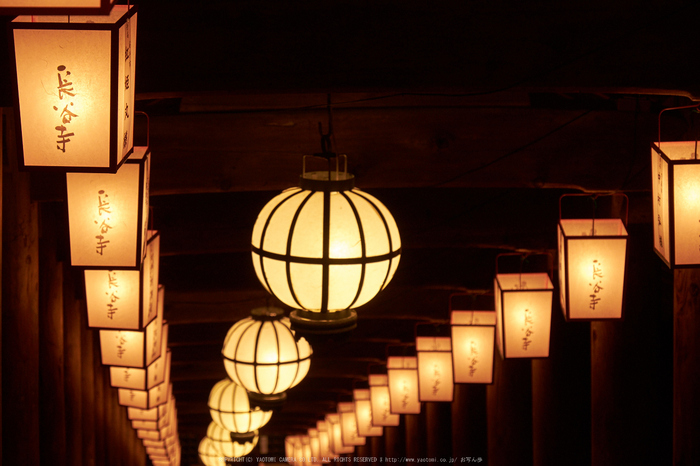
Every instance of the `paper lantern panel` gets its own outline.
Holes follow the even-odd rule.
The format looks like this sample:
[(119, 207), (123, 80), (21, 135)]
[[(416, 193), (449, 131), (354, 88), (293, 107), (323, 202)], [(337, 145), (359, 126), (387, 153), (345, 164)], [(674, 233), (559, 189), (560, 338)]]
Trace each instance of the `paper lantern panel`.
[(687, 268), (700, 266), (700, 187), (700, 162), (697, 158), (695, 141), (680, 141), (676, 142), (662, 142), (659, 146), (653, 143), (651, 153), (653, 204), (654, 250), (670, 268)]
[(497, 344), (502, 358), (529, 358), (548, 357), (549, 351), (552, 305), (553, 285), (547, 273), (524, 273), (522, 274), (497, 274), (495, 281), (495, 297), (497, 324)]
[(363, 437), (374, 437), (383, 435), (383, 428), (380, 426), (374, 426), (372, 422), (372, 409), (369, 389), (355, 389), (353, 392), (355, 407), (355, 412), (358, 434)]
[(591, 236), (592, 219), (561, 219), (558, 227), (560, 299), (563, 313), (567, 320), (583, 320), (618, 319), (622, 317), (628, 235), (623, 223), (620, 219), (595, 219), (595, 234)]
[(338, 411), (343, 444), (347, 446), (355, 446), (364, 445), (366, 441), (365, 437), (359, 435), (357, 422), (355, 412), (355, 404), (351, 402), (338, 403)]
[(330, 449), (336, 455), (349, 454), (354, 452), (354, 446), (344, 444), (342, 438), (342, 434), (340, 422), (340, 415), (337, 413), (327, 414), (325, 418), (328, 425)]
[(137, 14), (135, 6), (117, 5), (107, 15), (69, 16), (19, 16), (10, 23), (17, 83), (17, 127), (21, 165), (26, 168), (56, 169), (66, 171), (114, 172), (133, 149), (134, 88)]
[(421, 407), (419, 396), (418, 380), (417, 361), (417, 357), (404, 357), (392, 356), (387, 359), (388, 386), (389, 386), (391, 414), (419, 414)]
[(452, 311), (451, 316), (452, 350), (455, 383), (470, 383), (491, 384), (493, 381), (496, 315), (495, 311)]
[[(160, 339), (160, 347), (158, 351), (159, 356), (156, 359), (149, 363), (147, 368), (123, 367), (119, 365), (110, 365), (110, 378), (111, 386), (115, 388), (122, 388), (138, 390), (148, 390), (165, 381), (165, 370), (167, 362), (167, 345), (168, 327), (167, 323), (163, 326), (162, 335)], [(152, 350), (150, 355), (156, 354)], [(151, 347), (147, 344), (146, 349)]]
[(384, 374), (369, 374), (369, 385), (372, 420), (372, 426), (398, 426), (400, 422), (400, 415), (391, 413), (390, 399), (388, 383), (388, 376)]

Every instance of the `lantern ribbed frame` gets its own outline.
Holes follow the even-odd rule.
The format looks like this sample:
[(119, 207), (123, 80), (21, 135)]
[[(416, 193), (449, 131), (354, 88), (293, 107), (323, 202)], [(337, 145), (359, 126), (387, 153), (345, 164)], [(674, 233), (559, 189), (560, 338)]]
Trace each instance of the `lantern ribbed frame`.
[(248, 393), (244, 388), (228, 379), (224, 379), (216, 383), (212, 389), (209, 396), (208, 405), (212, 419), (222, 428), (231, 432), (238, 433), (245, 433), (257, 430), (268, 423), (272, 415), (272, 411), (264, 411), (258, 407), (252, 408), (250, 405)]
[[(295, 328), (316, 327), (333, 327), (333, 320), (343, 330), (354, 327), (357, 315), (351, 309), (364, 305), (389, 284), (398, 265), (401, 252), (400, 236), (395, 221), (386, 207), (374, 197), (355, 188), (353, 176), (345, 173), (309, 172), (301, 177), (301, 187), (289, 189), (272, 199), (261, 211), (254, 226), (252, 238), (252, 257), (257, 276), (265, 288), (286, 305), (298, 310), (290, 316)], [(325, 321), (314, 326), (314, 321)]]
[(308, 373), (312, 348), (304, 338), (296, 340), (288, 318), (284, 317), (283, 310), (276, 308), (256, 308), (251, 313), (251, 317), (240, 320), (230, 328), (224, 342), (222, 354), (226, 371), (233, 381), (253, 394), (270, 395), (278, 395), (299, 383)]
[(220, 456), (231, 457), (241, 457), (246, 455), (251, 452), (257, 443), (259, 436), (258, 431), (251, 432), (246, 437), (235, 440), (231, 432), (224, 429), (212, 421), (209, 425), (207, 431), (207, 437), (210, 441), (214, 449)]
[(200, 442), (198, 449), (199, 458), (205, 466), (221, 466), (221, 456), (218, 452), (209, 438), (205, 436)]

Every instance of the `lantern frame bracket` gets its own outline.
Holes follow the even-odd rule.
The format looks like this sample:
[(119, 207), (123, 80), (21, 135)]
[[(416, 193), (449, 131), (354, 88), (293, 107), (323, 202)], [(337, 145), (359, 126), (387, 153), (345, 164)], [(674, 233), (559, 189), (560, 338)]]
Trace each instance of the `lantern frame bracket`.
[[(595, 236), (595, 226), (597, 207), (597, 199), (600, 197), (615, 197), (617, 196), (622, 197), (625, 203), (624, 217), (620, 217), (626, 229), (628, 224), (629, 212), (629, 199), (626, 194), (619, 192), (611, 192), (609, 193), (596, 193), (592, 194), (584, 193), (568, 193), (561, 196), (559, 200), (559, 224), (563, 218), (562, 213), (562, 203), (565, 197), (589, 197), (593, 203), (592, 221), (591, 236)], [(619, 217), (610, 217), (614, 219)]]

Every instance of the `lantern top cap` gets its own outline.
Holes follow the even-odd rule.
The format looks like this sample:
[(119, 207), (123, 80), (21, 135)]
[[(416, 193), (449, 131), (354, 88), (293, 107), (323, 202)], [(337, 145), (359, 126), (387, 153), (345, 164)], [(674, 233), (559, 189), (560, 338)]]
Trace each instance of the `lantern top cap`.
[(335, 192), (345, 191), (353, 189), (355, 185), (354, 175), (343, 171), (334, 170), (336, 171), (323, 171), (305, 172), (300, 177), (300, 187), (304, 190), (314, 191)]
[(284, 316), (284, 312), (282, 309), (274, 307), (262, 307), (258, 308), (254, 308), (251, 312), (251, 316), (253, 320), (260, 321), (272, 321), (281, 320)]
[(135, 13), (136, 9), (135, 5), (115, 5), (108, 14), (102, 15), (19, 15), (11, 23), (31, 23), (35, 26), (38, 24), (69, 24), (73, 25), (80, 24), (114, 24), (120, 22), (119, 20), (128, 12)]

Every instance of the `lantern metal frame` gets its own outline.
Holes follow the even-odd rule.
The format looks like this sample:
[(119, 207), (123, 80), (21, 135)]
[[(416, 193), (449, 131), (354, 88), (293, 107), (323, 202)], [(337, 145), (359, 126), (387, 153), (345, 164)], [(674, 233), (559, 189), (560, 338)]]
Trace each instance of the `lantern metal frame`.
[(108, 14), (117, 1), (115, 0), (94, 0), (93, 2), (97, 6), (83, 6), (79, 7), (73, 6), (4, 6), (5, 1), (0, 1), (0, 15), (14, 16), (21, 15), (103, 15)]
[[(629, 234), (626, 228), (628, 223), (629, 211), (629, 198), (623, 193), (598, 194), (570, 193), (561, 196), (559, 202), (558, 245), (560, 257), (558, 263), (564, 266), (564, 276), (559, 269), (559, 292), (562, 311), (566, 321), (578, 321), (587, 322), (609, 320), (624, 320), (625, 312), (625, 291), (629, 246)], [(623, 266), (623, 285), (620, 317), (571, 317), (569, 273), (569, 242), (573, 241), (625, 241), (625, 258)], [(625, 204), (624, 218), (620, 219), (625, 235), (595, 235), (596, 209), (596, 199), (601, 196), (620, 196), (624, 198)], [(594, 205), (592, 219), (562, 219), (562, 200), (567, 197), (588, 197), (592, 199)], [(590, 220), (592, 235), (566, 235), (561, 220)], [(562, 264), (561, 254), (564, 254), (564, 263)], [(562, 287), (562, 279), (564, 282)]]
[[(500, 297), (495, 300), (501, 302), (500, 313), (497, 305), (496, 314), (497, 319), (496, 330), (497, 334), (496, 345), (498, 347), (498, 339), (501, 339), (503, 346), (503, 352), (499, 346), (499, 349), (502, 359), (548, 359), (551, 348), (551, 320), (553, 312), (552, 306), (554, 295), (554, 285), (552, 279), (551, 260), (553, 259), (549, 253), (506, 253), (500, 254), (496, 257), (496, 274), (494, 280), (494, 293), (499, 293)], [(527, 292), (546, 292), (550, 293), (550, 314), (549, 333), (546, 356), (525, 356), (521, 357), (507, 356), (507, 350), (505, 336), (505, 323), (499, 326), (498, 321), (504, 322), (504, 293), (524, 293)], [(547, 256), (549, 265), (546, 270), (538, 274), (545, 274), (547, 279), (547, 287), (543, 288), (513, 289), (504, 289), (501, 285), (499, 279), (499, 268), (498, 263), (500, 258), (507, 256), (520, 256), (520, 271), (515, 275), (529, 275), (533, 273), (522, 273), (523, 262), (528, 258), (536, 255)]]
[[(128, 152), (122, 156), (119, 143), (122, 139), (117, 130), (116, 111), (112, 111), (109, 116), (110, 125), (109, 136), (109, 165), (104, 167), (76, 166), (63, 166), (59, 165), (45, 166), (26, 165), (24, 153), (19, 90), (17, 79), (17, 60), (14, 35), (14, 30), (61, 30), (84, 31), (106, 31), (110, 33), (110, 47), (111, 51), (110, 64), (110, 108), (116, 108), (118, 100), (118, 88), (123, 84), (119, 78), (119, 66), (115, 66), (121, 58), (119, 54), (119, 29), (136, 15), (138, 9), (136, 5), (116, 5), (114, 0), (100, 0), (104, 3), (110, 2), (114, 3), (106, 11), (107, 15), (117, 6), (127, 8), (124, 13), (115, 23), (75, 22), (39, 22), (17, 21), (17, 18), (9, 23), (11, 76), (14, 82), (15, 123), (16, 135), (18, 143), (17, 148), (20, 170), (25, 171), (72, 172), (113, 173), (125, 162), (133, 151), (133, 131), (131, 139), (132, 146)], [(35, 14), (27, 11), (23, 8), (23, 15), (18, 18)], [(87, 11), (87, 17), (96, 13)], [(68, 19), (72, 15), (76, 12), (69, 12)], [(50, 17), (55, 13), (51, 11)], [(135, 53), (133, 59), (135, 64)], [(60, 15), (65, 16), (66, 12)]]

